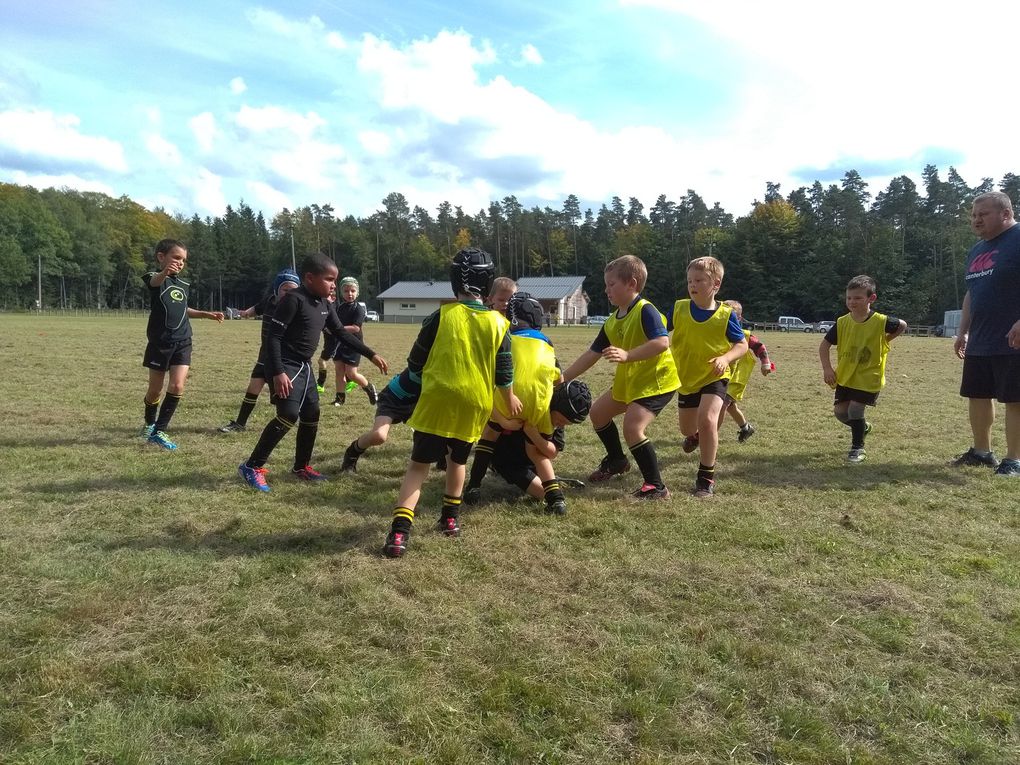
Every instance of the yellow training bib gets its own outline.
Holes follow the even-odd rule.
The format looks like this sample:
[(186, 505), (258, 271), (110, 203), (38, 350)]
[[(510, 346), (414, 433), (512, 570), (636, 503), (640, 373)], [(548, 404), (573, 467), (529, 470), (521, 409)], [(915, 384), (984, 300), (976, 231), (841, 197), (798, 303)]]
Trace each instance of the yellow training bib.
[[(615, 400), (628, 404), (638, 399), (675, 391), (679, 385), (676, 368), (669, 353), (664, 352), (645, 360), (617, 364), (612, 391), (612, 395)], [(643, 328), (641, 319), (642, 307), (650, 302), (640, 297), (622, 319), (617, 317), (617, 311), (613, 312), (604, 324), (603, 328), (610, 342), (614, 346), (628, 351), (638, 347), (648, 341)]]
[(691, 395), (710, 383), (723, 379), (729, 379), (731, 373), (729, 368), (721, 375), (715, 374), (708, 361), (729, 352), (734, 343), (727, 337), (726, 332), (732, 310), (730, 306), (720, 303), (714, 313), (705, 321), (696, 321), (691, 312), (691, 299), (682, 299), (675, 302), (673, 317), (673, 331), (670, 348), (681, 381), (680, 395)]
[[(758, 358), (750, 350), (744, 356), (731, 366), (730, 370), (731, 374), (727, 389), (727, 394), (737, 401), (742, 400), (746, 387), (753, 373)], [(744, 329), (745, 340), (749, 340), (751, 332)]]
[[(551, 435), (553, 431), (549, 409), (555, 381), (559, 379), (560, 373), (556, 366), (556, 359), (553, 347), (542, 339), (519, 334), (511, 333), (511, 344), (514, 367), (514, 394), (522, 401), (523, 409), (519, 418), (533, 425), (544, 435)], [(500, 396), (495, 396), (495, 408), (506, 417), (511, 417)]]
[(440, 436), (471, 442), (477, 441), (492, 410), (496, 354), (509, 326), (507, 320), (497, 312), (468, 306), (462, 303), (451, 303), (441, 306), (437, 334), (422, 373), (422, 390), (413, 414), (407, 423), (415, 430)]
[(838, 385), (867, 392), (877, 393), (884, 387), (886, 361), (890, 345), (886, 337), (887, 315), (875, 312), (864, 322), (856, 322), (849, 313), (840, 317), (836, 321), (837, 333), (837, 363), (836, 376)]

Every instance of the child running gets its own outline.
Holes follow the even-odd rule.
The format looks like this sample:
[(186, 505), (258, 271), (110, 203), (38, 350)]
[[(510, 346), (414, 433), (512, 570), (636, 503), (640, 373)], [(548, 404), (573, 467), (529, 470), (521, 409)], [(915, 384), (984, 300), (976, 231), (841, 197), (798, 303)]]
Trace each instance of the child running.
[[(377, 390), (359, 370), (360, 354), (348, 346), (341, 344), (335, 344), (333, 356), (335, 371), (336, 394), (332, 405), (341, 406), (346, 402), (346, 393), (351, 383), (362, 388), (366, 392), (370, 405), (375, 406), (377, 402)], [(366, 312), (365, 306), (356, 300), (359, 294), (359, 283), (352, 275), (341, 279), (339, 290), (341, 299), (336, 303), (337, 314), (346, 330), (363, 341), (362, 327), (365, 320)]]
[[(169, 425), (182, 397), (191, 361), (192, 349), (192, 335), (191, 318), (207, 318), (223, 323), (224, 313), (190, 309), (187, 304), (189, 283), (178, 276), (186, 264), (188, 252), (184, 243), (174, 239), (163, 239), (156, 246), (154, 255), (161, 270), (145, 273), (144, 279), (150, 290), (150, 313), (147, 326), (147, 341), (142, 364), (149, 370), (148, 387), (144, 400), (144, 425), (140, 435), (149, 442), (166, 450), (177, 450), (177, 445), (166, 435)], [(160, 400), (168, 372), (170, 376), (162, 406)]]
[(432, 463), (444, 456), (448, 457), (445, 491), (438, 527), (444, 536), (460, 536), (459, 512), (467, 462), (473, 443), (478, 440), (493, 406), (494, 388), (512, 417), (516, 417), (523, 407), (513, 392), (513, 365), (507, 320), (497, 312), (487, 309), (482, 302), (489, 295), (494, 278), (494, 266), (490, 254), (479, 249), (470, 248), (459, 251), (453, 260), (450, 271), (451, 285), (458, 302), (446, 304), (425, 320), (408, 358), (408, 369), (421, 378), (421, 393), (408, 424), (414, 429), (411, 459), (400, 488), (391, 526), (383, 547), (384, 555), (395, 558), (405, 554), (421, 490)]
[[(775, 366), (771, 361), (766, 346), (746, 328), (743, 332), (750, 350), (731, 367), (731, 374), (719, 419), (719, 429), (721, 430), (728, 412), (738, 427), (738, 443), (745, 443), (756, 431), (755, 427), (748, 421), (738, 404), (743, 400), (747, 385), (752, 375), (756, 360), (760, 362), (761, 375), (767, 376), (775, 370)], [(727, 300), (723, 303), (732, 308), (738, 322), (742, 324), (742, 304), (735, 300)]]
[(686, 272), (689, 298), (676, 301), (669, 323), (672, 334), (670, 347), (681, 381), (678, 398), (680, 431), (685, 437), (682, 447), (688, 453), (700, 448), (700, 463), (692, 493), (699, 498), (709, 498), (714, 494), (719, 424), (731, 372), (729, 367), (748, 353), (748, 344), (737, 317), (730, 306), (715, 301), (724, 275), (724, 265), (714, 257), (702, 257), (691, 261)]
[(575, 379), (603, 358), (617, 365), (612, 389), (602, 394), (591, 407), (590, 418), (596, 433), (607, 451), (599, 466), (588, 478), (593, 482), (600, 482), (629, 471), (631, 466), (623, 452), (614, 418), (623, 414), (624, 438), (642, 473), (643, 483), (632, 495), (638, 500), (665, 500), (671, 496), (662, 479), (655, 449), (645, 433), (647, 427), (672, 398), (679, 384), (676, 368), (668, 350), (669, 340), (662, 313), (640, 295), (647, 280), (646, 265), (636, 256), (625, 255), (609, 263), (604, 272), (605, 291), (609, 301), (616, 309), (606, 321), (592, 345), (563, 374), (564, 383)]
[[(820, 344), (819, 353), (825, 383), (835, 389), (834, 416), (851, 430), (851, 447), (846, 458), (847, 463), (858, 464), (865, 460), (865, 436), (872, 428), (865, 418), (865, 406), (876, 406), (879, 393), (885, 384), (885, 366), (891, 341), (907, 330), (907, 323), (895, 317), (873, 311), (872, 305), (877, 298), (877, 284), (871, 276), (859, 275), (850, 280), (846, 289), (846, 303), (849, 313), (839, 317)], [(835, 371), (831, 365), (830, 350), (833, 345), (837, 345), (837, 366)]]
[(272, 399), (278, 413), (266, 426), (249, 459), (238, 467), (239, 474), (249, 486), (263, 492), (269, 492), (265, 465), (274, 449), (287, 432), (299, 421), (294, 464), (292, 473), (296, 478), (309, 481), (322, 481), (326, 478), (310, 466), (319, 417), (319, 400), (311, 364), (311, 360), (324, 327), (328, 327), (336, 337), (370, 359), (384, 374), (387, 369), (386, 361), (344, 329), (328, 296), (335, 284), (338, 273), (335, 263), (324, 254), (314, 253), (305, 258), (301, 267), (302, 285), (284, 295), (275, 311), (265, 345), (264, 365), (271, 383)]
[(264, 367), (265, 344), (274, 311), (281, 298), (289, 291), (300, 286), (300, 279), (295, 271), (286, 267), (278, 273), (274, 279), (271, 292), (255, 305), (241, 312), (241, 316), (246, 318), (261, 315), (262, 319), (260, 348), (257, 360), (251, 372), (249, 384), (242, 401), (237, 417), (219, 429), (222, 433), (244, 432), (249, 418), (256, 405), (258, 397), (266, 383), (266, 375)]

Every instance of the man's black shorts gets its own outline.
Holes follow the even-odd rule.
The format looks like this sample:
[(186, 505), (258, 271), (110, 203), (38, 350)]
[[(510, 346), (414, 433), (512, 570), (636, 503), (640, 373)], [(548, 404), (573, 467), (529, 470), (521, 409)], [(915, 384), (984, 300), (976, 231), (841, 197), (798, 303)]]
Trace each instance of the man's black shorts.
[(453, 438), (446, 437), (419, 431), (413, 433), (411, 460), (420, 463), (434, 463), (440, 459), (447, 456), (449, 449), (449, 460), (458, 465), (466, 465), (470, 455), (472, 443)]
[(700, 407), (702, 395), (714, 395), (720, 397), (725, 403), (729, 379), (720, 379), (712, 382), (704, 386), (699, 390), (691, 394), (680, 394), (678, 397), (678, 407), (681, 409), (691, 409)]
[(157, 342), (148, 341), (143, 357), (143, 366), (166, 372), (173, 366), (191, 366), (192, 340), (189, 339), (175, 343), (162, 344)]
[(387, 385), (378, 394), (375, 417), (389, 417), (394, 425), (406, 422), (414, 412), (417, 399), (400, 399)]
[(1002, 403), (1020, 403), (1020, 353), (1015, 354), (988, 356), (966, 356), (964, 361), (960, 395), (968, 398), (995, 399)]
[(879, 392), (870, 392), (838, 385), (835, 388), (834, 401), (835, 405), (842, 402), (854, 402), (872, 406), (876, 406), (879, 395)]
[(267, 376), (263, 362), (259, 359), (254, 366), (250, 375), (250, 379), (267, 379)]
[(668, 404), (673, 397), (676, 391), (670, 391), (668, 392), (635, 399), (631, 402), (641, 406), (655, 415), (658, 415)]
[(333, 356), (334, 361), (339, 361), (351, 366), (359, 366), (361, 362), (361, 355), (351, 349), (343, 343), (339, 343)]

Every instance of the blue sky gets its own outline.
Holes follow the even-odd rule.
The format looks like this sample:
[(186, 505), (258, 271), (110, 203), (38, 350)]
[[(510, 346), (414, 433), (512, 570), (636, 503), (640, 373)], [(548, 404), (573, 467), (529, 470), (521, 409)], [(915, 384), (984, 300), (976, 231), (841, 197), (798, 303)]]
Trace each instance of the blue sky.
[[(636, 197), (648, 208), (661, 193), (676, 201), (690, 188), (736, 215), (745, 214), (771, 180), (787, 192), (810, 181), (836, 182), (848, 168), (860, 171), (875, 195), (897, 174), (918, 178), (925, 162), (955, 166), (970, 183), (1020, 170), (1020, 153), (1009, 67), (1020, 4), (991, 2), (972, 9), (941, 8), (942, 4), (865, 0), (852, 3), (653, 0), (462, 2), (215, 0), (200, 2), (101, 0), (0, 0), (0, 181), (101, 191), (185, 214), (216, 215), (241, 199), (270, 216), (284, 207), (330, 203), (338, 214), (369, 215), (392, 190), (432, 212), (444, 199), (472, 213), (512, 193), (524, 203), (558, 208), (571, 192), (593, 209), (613, 196)], [(1002, 122), (1002, 142), (987, 127)]]

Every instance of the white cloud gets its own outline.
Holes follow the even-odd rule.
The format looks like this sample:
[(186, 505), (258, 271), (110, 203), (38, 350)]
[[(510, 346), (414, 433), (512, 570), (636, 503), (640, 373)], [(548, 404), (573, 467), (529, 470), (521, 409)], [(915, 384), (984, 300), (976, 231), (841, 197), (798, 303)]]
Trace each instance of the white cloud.
[(248, 10), (246, 16), (249, 22), (258, 30), (297, 42), (305, 50), (319, 46), (329, 50), (346, 50), (347, 44), (340, 32), (328, 29), (320, 17), (313, 15), (304, 20), (289, 19), (274, 11), (262, 8)]
[(80, 120), (77, 116), (69, 114), (59, 115), (49, 111), (40, 110), (36, 111), (14, 110), (0, 113), (0, 148), (29, 160), (37, 161), (42, 160), (55, 165), (63, 163), (70, 165), (92, 167), (113, 172), (122, 173), (128, 170), (121, 144), (108, 138), (83, 135), (79, 132)]
[(345, 40), (339, 33), (330, 31), (326, 36), (326, 44), (331, 48), (338, 50), (345, 50), (348, 46)]
[(158, 161), (165, 165), (176, 166), (182, 164), (182, 157), (178, 148), (172, 143), (163, 137), (157, 134), (147, 134), (144, 138), (144, 142), (147, 149)]
[(184, 181), (184, 186), (191, 191), (192, 201), (192, 208), (206, 213), (213, 216), (219, 216), (223, 214), (227, 205), (222, 186), (222, 178), (203, 167), (199, 169), (197, 176)]
[(264, 133), (272, 131), (288, 131), (301, 140), (307, 140), (318, 129), (326, 124), (324, 119), (314, 112), (310, 111), (303, 115), (277, 106), (272, 106), (257, 108), (242, 106), (235, 117), (236, 124), (251, 133)]
[(260, 207), (265, 210), (279, 211), (285, 208), (293, 210), (295, 206), (289, 197), (285, 194), (265, 183), (260, 181), (250, 181), (245, 184), (257, 203), (255, 207)]
[(267, 166), (281, 177), (311, 189), (322, 190), (331, 188), (335, 182), (337, 175), (343, 172), (341, 162), (345, 156), (345, 150), (338, 145), (315, 141), (303, 141), (289, 149), (275, 152), (267, 158)]
[(13, 183), (24, 186), (31, 186), (38, 189), (53, 188), (68, 188), (80, 191), (98, 192), (113, 196), (115, 195), (113, 189), (107, 184), (97, 181), (84, 179), (79, 176), (71, 174), (56, 175), (30, 174), (23, 171), (14, 171), (11, 175), (10, 179)]
[(218, 130), (215, 117), (209, 112), (204, 112), (191, 118), (188, 123), (191, 130), (201, 151), (207, 153), (212, 151), (214, 143), (218, 133)]
[(374, 130), (365, 130), (358, 133), (358, 139), (363, 148), (371, 155), (383, 156), (389, 153), (392, 145), (392, 140), (386, 133)]
[(529, 43), (524, 46), (521, 51), (521, 64), (539, 65), (543, 64), (544, 60), (541, 54), (535, 46)]
[(239, 95), (243, 93), (247, 90), (247, 85), (242, 77), (236, 77), (230, 80), (229, 86), (231, 91), (234, 95)]

